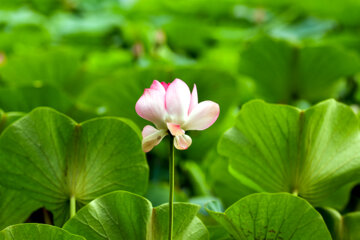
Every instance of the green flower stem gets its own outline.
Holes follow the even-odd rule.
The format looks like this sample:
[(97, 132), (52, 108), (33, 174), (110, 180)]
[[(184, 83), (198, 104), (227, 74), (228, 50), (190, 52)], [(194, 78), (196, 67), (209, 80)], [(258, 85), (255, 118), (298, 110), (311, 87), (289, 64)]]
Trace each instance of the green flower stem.
[(174, 164), (175, 166), (174, 159), (174, 139), (171, 135), (170, 144), (169, 163), (169, 183), (170, 187), (169, 202), (169, 235), (168, 239), (171, 240), (172, 240), (173, 226), (173, 208), (174, 188)]
[(72, 218), (76, 213), (76, 200), (75, 196), (72, 195), (70, 199), (70, 218)]

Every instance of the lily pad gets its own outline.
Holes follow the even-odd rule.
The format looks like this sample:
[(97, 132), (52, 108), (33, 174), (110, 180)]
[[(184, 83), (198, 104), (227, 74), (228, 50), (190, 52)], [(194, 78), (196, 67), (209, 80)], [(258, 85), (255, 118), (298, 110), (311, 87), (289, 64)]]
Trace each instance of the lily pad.
[(0, 232), (0, 240), (86, 240), (85, 238), (70, 233), (60, 228), (54, 226), (42, 224), (21, 224), (15, 225), (9, 227), (5, 229)]
[(217, 153), (215, 149), (214, 149), (209, 152), (206, 158), (206, 163), (208, 170), (206, 178), (208, 181), (215, 196), (221, 199), (226, 208), (231, 205), (240, 199), (248, 195), (257, 192), (251, 188), (244, 184), (235, 177), (230, 173), (228, 168), (229, 162), (228, 158), (222, 156)]
[(1, 70), (4, 82), (11, 86), (17, 87), (21, 86), (38, 85), (50, 85), (72, 92), (83, 86), (79, 86), (82, 79), (77, 75), (80, 67), (80, 55), (73, 49), (69, 48), (53, 48), (48, 50), (24, 47), (18, 49), (9, 59), (5, 66)]
[(14, 88), (10, 87), (6, 88), (0, 88), (0, 107), (5, 111), (17, 111), (28, 112), (37, 107), (42, 106), (46, 106), (54, 108), (59, 111), (64, 112), (68, 112), (74, 105), (73, 100), (60, 90), (52, 86), (48, 85), (42, 85), (41, 83), (37, 86), (25, 86)]
[(32, 199), (28, 196), (22, 192), (17, 190), (9, 189), (0, 186), (0, 230), (11, 225), (15, 224), (22, 223), (35, 211), (40, 208), (41, 208), (42, 204)]
[(322, 215), (325, 221), (332, 236), (333, 240), (360, 240), (360, 211), (355, 212), (351, 212), (344, 215), (342, 215), (334, 209), (328, 208), (320, 208), (319, 211)]
[(225, 133), (219, 144), (219, 152), (230, 159), (230, 172), (243, 183), (259, 192), (288, 192), (297, 194), (306, 199), (314, 205), (318, 206), (341, 187), (357, 180), (360, 167), (360, 141), (359, 120), (350, 107), (332, 100), (325, 101), (304, 111), (290, 106), (270, 104), (256, 100), (244, 105), (238, 116), (234, 127)]
[(331, 240), (330, 234), (326, 227), (326, 225), (321, 216), (310, 204), (303, 199), (284, 193), (271, 194), (267, 193), (259, 193), (250, 195), (240, 200), (227, 209), (224, 213), (217, 210), (210, 202), (208, 211), (213, 218), (225, 227), (232, 237), (237, 240), (258, 239), (305, 240)]
[(62, 225), (69, 217), (70, 198), (76, 198), (77, 208), (104, 194), (116, 190), (126, 190), (144, 194), (147, 186), (148, 176), (148, 167), (144, 154), (141, 149), (140, 133), (129, 120), (117, 118), (97, 118), (79, 124), (68, 117), (50, 108), (37, 108), (30, 113), (7, 128), (0, 137), (0, 183), (7, 187), (22, 190), (41, 203), (53, 213), (56, 225)]
[[(41, 207), (41, 204), (33, 200), (27, 196), (23, 193), (19, 191), (14, 190), (5, 188), (1, 186), (0, 189), (0, 230), (12, 224), (21, 223), (27, 219), (33, 211)], [(16, 112), (10, 112), (6, 113), (0, 110), (0, 134), (5, 128), (18, 119), (24, 115), (24, 113)], [(21, 206), (21, 208), (18, 207)]]
[[(153, 208), (150, 201), (140, 196), (124, 191), (117, 191), (94, 200), (82, 209), (64, 225), (64, 228), (70, 232), (84, 236), (88, 239), (97, 240), (115, 239), (118, 240), (164, 240), (168, 239), (168, 204), (166, 204)], [(200, 207), (196, 205), (188, 203), (174, 203), (174, 211), (173, 240), (180, 240), (190, 239), (195, 240), (204, 240), (208, 239), (208, 231), (201, 221), (196, 215)]]
[(240, 72), (254, 79), (257, 87), (257, 93), (266, 100), (273, 102), (288, 103), (298, 99), (305, 99), (314, 102), (328, 98), (338, 96), (338, 87), (342, 78), (353, 75), (359, 72), (360, 62), (356, 54), (335, 46), (298, 46), (292, 45), (285, 41), (280, 41), (267, 37), (263, 37), (252, 42), (247, 45), (242, 53), (242, 57), (240, 63)]

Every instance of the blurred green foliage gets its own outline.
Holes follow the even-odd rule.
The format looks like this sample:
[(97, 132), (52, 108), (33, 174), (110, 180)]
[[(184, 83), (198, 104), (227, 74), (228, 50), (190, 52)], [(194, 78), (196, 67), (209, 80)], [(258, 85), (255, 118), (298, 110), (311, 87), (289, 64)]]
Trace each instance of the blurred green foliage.
[[(199, 196), (217, 196), (226, 207), (254, 191), (236, 179), (228, 170), (229, 160), (218, 154), (216, 150), (218, 140), (225, 130), (231, 127), (242, 104), (254, 98), (260, 98), (272, 103), (290, 104), (305, 109), (324, 99), (332, 98), (350, 105), (358, 112), (360, 101), (360, 0), (305, 0), (301, 1), (287, 0), (227, 0), (223, 1), (203, 0), (0, 0), (0, 108), (5, 112), (29, 112), (37, 106), (50, 106), (79, 122), (98, 116), (117, 116), (130, 118), (140, 129), (147, 123), (135, 113), (135, 104), (142, 92), (155, 79), (167, 82), (179, 77), (191, 86), (197, 85), (200, 101), (209, 99), (219, 103), (221, 111), (219, 119), (210, 129), (200, 132), (192, 132), (193, 144), (187, 152), (177, 152), (176, 187), (178, 198), (184, 200)], [(150, 185), (147, 195), (156, 206), (168, 200), (162, 195), (167, 189), (167, 140), (163, 142), (147, 155), (150, 168)], [(358, 205), (360, 192), (353, 191), (350, 204)], [(346, 207), (343, 202), (337, 209), (341, 211)], [(193, 164), (179, 164), (187, 160)], [(347, 189), (344, 199), (349, 197)]]

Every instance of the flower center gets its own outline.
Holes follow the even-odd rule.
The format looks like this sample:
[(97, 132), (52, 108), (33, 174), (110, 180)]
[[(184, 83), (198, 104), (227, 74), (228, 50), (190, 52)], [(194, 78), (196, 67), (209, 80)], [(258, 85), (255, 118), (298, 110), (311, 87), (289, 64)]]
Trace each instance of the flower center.
[(178, 124), (171, 123), (167, 123), (167, 126), (170, 132), (173, 136), (180, 136), (184, 134), (185, 132), (182, 128), (181, 130), (181, 126)]

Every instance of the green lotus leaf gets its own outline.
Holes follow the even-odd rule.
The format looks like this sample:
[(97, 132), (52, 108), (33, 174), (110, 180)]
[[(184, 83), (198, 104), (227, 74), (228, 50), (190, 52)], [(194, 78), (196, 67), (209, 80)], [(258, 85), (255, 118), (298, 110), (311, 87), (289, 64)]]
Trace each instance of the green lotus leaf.
[(360, 163), (360, 141), (359, 120), (350, 108), (333, 100), (325, 101), (304, 111), (290, 106), (270, 104), (256, 100), (244, 105), (238, 116), (234, 127), (225, 133), (219, 144), (219, 152), (230, 159), (230, 171), (239, 181), (260, 192), (288, 192), (300, 195), (314, 205), (319, 206), (340, 188), (359, 179)]
[(276, 102), (287, 103), (299, 98), (315, 102), (324, 99), (338, 96), (338, 88), (341, 78), (353, 75), (359, 72), (360, 62), (356, 54), (335, 46), (295, 46), (291, 45), (285, 41), (280, 41), (266, 37), (255, 40), (247, 45), (242, 53), (242, 58), (240, 62), (240, 72), (253, 78), (256, 84), (258, 93), (262, 97), (269, 101)]
[[(84, 236), (88, 239), (97, 240), (115, 239), (120, 240), (164, 240), (168, 239), (168, 204), (161, 205), (157, 207), (153, 208), (150, 201), (140, 196), (124, 191), (116, 191), (96, 199), (83, 208), (72, 218), (64, 225), (64, 229), (72, 233)], [(174, 211), (173, 240), (184, 240), (188, 239), (197, 240), (205, 240), (209, 238), (207, 229), (201, 221), (196, 215), (200, 207), (196, 205), (188, 203), (174, 203)]]
[[(27, 219), (31, 213), (41, 207), (41, 204), (33, 200), (27, 196), (23, 193), (19, 191), (14, 190), (5, 188), (1, 186), (0, 189), (0, 230), (12, 224), (21, 223)], [(16, 112), (8, 112), (6, 113), (0, 110), (0, 135), (4, 129), (12, 123), (24, 115), (24, 113)]]
[(41, 208), (42, 204), (34, 200), (22, 192), (16, 190), (5, 188), (0, 186), (0, 230), (11, 225), (21, 223), (25, 221), (33, 212), (40, 208)]
[(305, 200), (287, 193), (278, 193), (274, 194), (266, 193), (259, 193), (250, 195), (241, 199), (230, 207), (224, 213), (218, 211), (217, 207), (209, 203), (207, 210), (211, 216), (225, 228), (233, 238), (237, 240), (258, 239), (271, 240), (269, 239), (290, 240), (331, 240), (330, 234), (320, 214)]
[(55, 86), (61, 89), (67, 90), (71, 93), (79, 89), (82, 79), (77, 75), (80, 67), (80, 58), (78, 53), (73, 49), (64, 47), (52, 48), (46, 50), (34, 48), (22, 47), (17, 50), (14, 54), (12, 54), (8, 61), (1, 70), (4, 82), (11, 86), (17, 87), (33, 85), (37, 86), (42, 85), (50, 85)]
[(125, 119), (115, 118), (103, 118), (93, 119), (79, 124), (66, 116), (48, 108), (37, 108), (30, 113), (7, 128), (0, 137), (0, 183), (6, 187), (24, 191), (36, 200), (40, 202), (54, 214), (55, 225), (62, 225), (69, 217), (70, 198), (76, 198), (77, 208), (106, 193), (116, 190), (126, 190), (144, 194), (147, 186), (148, 176), (148, 167), (144, 154), (141, 149), (140, 134), (133, 123)]
[(216, 149), (212, 149), (209, 153), (206, 158), (206, 164), (208, 168), (208, 172), (206, 178), (208, 181), (215, 196), (221, 199), (226, 208), (231, 205), (243, 197), (256, 192), (255, 190), (244, 184), (235, 177), (230, 173), (228, 168), (229, 162), (228, 158), (222, 156), (217, 153)]
[(15, 225), (8, 227), (0, 232), (0, 240), (85, 240), (85, 238), (70, 233), (60, 228), (54, 226), (42, 224), (37, 224), (29, 223), (27, 224), (21, 224)]
[(41, 85), (41, 82), (39, 86), (25, 86), (14, 88), (11, 87), (7, 88), (0, 88), (0, 106), (3, 110), (8, 111), (19, 111), (28, 112), (37, 107), (42, 106), (46, 106), (54, 108), (59, 111), (64, 112), (68, 112), (74, 105), (73, 101), (63, 92), (61, 90), (49, 85)]
[(360, 240), (360, 211), (355, 212), (351, 212), (344, 215), (342, 215), (334, 209), (330, 208), (320, 208), (319, 211), (322, 215), (325, 221), (332, 236), (333, 240)]

